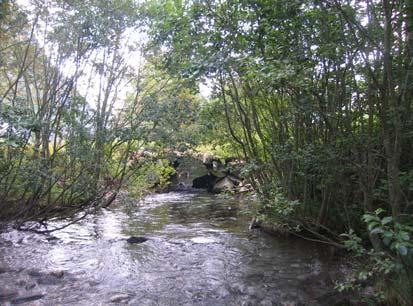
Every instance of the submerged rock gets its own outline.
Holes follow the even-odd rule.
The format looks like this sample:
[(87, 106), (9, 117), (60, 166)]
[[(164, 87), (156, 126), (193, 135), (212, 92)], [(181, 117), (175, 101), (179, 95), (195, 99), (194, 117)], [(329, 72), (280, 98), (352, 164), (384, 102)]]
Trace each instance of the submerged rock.
[(21, 304), (40, 299), (44, 297), (44, 294), (42, 294), (38, 293), (38, 294), (25, 295), (14, 298), (11, 302), (13, 303), (11, 304)]
[(54, 236), (48, 236), (50, 237), (46, 237), (46, 240), (49, 242), (53, 242), (58, 240), (60, 239)]
[(130, 299), (130, 296), (127, 294), (119, 294), (112, 296), (109, 301), (109, 302), (114, 303), (116, 303), (128, 300)]
[(57, 285), (61, 283), (64, 275), (64, 272), (60, 270), (53, 271), (49, 273), (47, 273), (32, 269), (27, 271), (27, 274), (32, 277), (36, 280), (37, 284), (44, 285)]
[(129, 238), (126, 241), (131, 244), (137, 244), (145, 242), (149, 239), (145, 237), (137, 237), (133, 236)]
[(36, 277), (40, 277), (44, 275), (45, 274), (39, 271), (34, 269), (31, 269), (27, 271), (27, 273), (29, 276)]
[(59, 285), (61, 283), (61, 279), (58, 278), (54, 276), (50, 275), (44, 275), (46, 276), (39, 277), (37, 280), (37, 284), (42, 285)]
[(7, 273), (8, 272), (12, 272), (12, 269), (11, 269), (7, 267), (0, 267), (0, 274)]
[(54, 271), (50, 273), (50, 275), (55, 277), (58, 278), (62, 278), (64, 275), (64, 271), (60, 270), (56, 270), (58, 271)]
[(36, 284), (34, 283), (28, 283), (30, 284), (26, 284), (25, 287), (26, 290), (30, 290), (36, 287)]

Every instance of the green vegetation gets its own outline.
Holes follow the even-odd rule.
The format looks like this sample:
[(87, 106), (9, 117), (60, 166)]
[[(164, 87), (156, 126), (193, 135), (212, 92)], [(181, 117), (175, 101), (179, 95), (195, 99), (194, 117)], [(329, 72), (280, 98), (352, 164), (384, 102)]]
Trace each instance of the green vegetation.
[[(0, 175), (1, 219), (15, 221), (17, 227), (28, 226), (27, 221), (36, 220), (42, 224), (50, 218), (64, 218), (99, 207), (109, 205), (115, 198), (122, 186), (129, 186), (137, 196), (155, 185), (165, 185), (173, 172), (168, 161), (155, 161), (164, 147), (184, 142), (196, 129), (191, 128), (193, 111), (199, 100), (188, 86), (145, 63), (143, 45), (135, 35), (138, 30), (138, 8), (134, 2), (125, 0), (108, 2), (52, 1), (46, 4), (35, 2), (25, 10), (12, 1), (2, 3), (1, 25), (0, 74)], [(151, 153), (144, 162), (133, 159), (148, 148)]]
[[(157, 50), (163, 50), (164, 60), (163, 67), (172, 73), (198, 80), (209, 79), (214, 85), (214, 104), (222, 112), (215, 118), (226, 122), (225, 133), (230, 135), (232, 145), (247, 162), (246, 171), (251, 182), (263, 201), (262, 218), (287, 226), (293, 233), (334, 245), (343, 244), (341, 233), (350, 231), (353, 241), (356, 233), (360, 236), (371, 257), (373, 266), (378, 263), (383, 266), (373, 270), (383, 274), (387, 283), (397, 285), (394, 276), (403, 274), (407, 280), (404, 293), (394, 295), (391, 302), (407, 305), (411, 299), (412, 255), (411, 235), (412, 217), (412, 150), (413, 46), (413, 5), (410, 1), (197, 1), (189, 2), (160, 0), (144, 3), (152, 46)], [(380, 213), (380, 222), (372, 217), (378, 208)], [(386, 262), (390, 262), (393, 268), (384, 268)]]
[[(377, 284), (378, 300), (397, 305), (408, 305), (412, 299), (413, 147), (413, 2), (409, 0), (331, 1), (232, 0), (224, 1), (206, 1), (150, 0), (137, 3), (131, 0), (91, 1), (66, 1), (54, 0), (46, 6), (36, 2), (26, 12), (13, 1), (0, 1), (0, 174), (1, 218), (16, 220), (19, 226), (28, 220), (43, 221), (110, 204), (123, 185), (138, 197), (156, 185), (166, 186), (174, 171), (164, 151), (208, 151), (221, 158), (236, 157), (244, 161), (242, 176), (249, 181), (263, 202), (257, 218), (276, 224), (292, 234), (331, 245), (350, 248), (370, 265), (341, 289), (361, 287), (372, 279), (381, 281)], [(211, 85), (212, 94), (208, 99), (200, 97), (198, 87), (203, 81)], [(149, 148), (152, 156), (143, 158), (140, 154)], [(138, 64), (130, 58), (140, 59)]]

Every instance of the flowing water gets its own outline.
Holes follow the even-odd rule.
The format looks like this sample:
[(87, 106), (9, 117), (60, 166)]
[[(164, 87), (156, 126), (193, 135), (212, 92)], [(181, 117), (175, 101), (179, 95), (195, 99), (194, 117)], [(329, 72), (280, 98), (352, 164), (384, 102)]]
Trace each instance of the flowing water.
[[(76, 224), (54, 233), (52, 237), (31, 233), (9, 230), (0, 235), (0, 304), (51, 305), (270, 305), (328, 305), (327, 297), (332, 289), (329, 271), (335, 269), (318, 247), (300, 240), (275, 238), (258, 231), (252, 232), (248, 230), (248, 216), (244, 213), (252, 200), (228, 199), (200, 192), (185, 191), (153, 195), (140, 202), (118, 203), (109, 209), (104, 209)], [(131, 236), (143, 236), (149, 239), (142, 244), (130, 244), (125, 240)]]

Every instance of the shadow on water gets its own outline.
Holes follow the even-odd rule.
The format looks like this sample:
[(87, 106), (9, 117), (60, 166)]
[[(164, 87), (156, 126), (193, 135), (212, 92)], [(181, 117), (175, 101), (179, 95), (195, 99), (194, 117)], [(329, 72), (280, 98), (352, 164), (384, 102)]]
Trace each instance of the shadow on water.
[[(323, 305), (323, 296), (330, 292), (332, 287), (328, 272), (330, 263), (325, 260), (316, 246), (299, 240), (288, 240), (271, 237), (261, 232), (248, 232), (248, 217), (245, 213), (247, 207), (251, 204), (249, 200), (227, 199), (204, 193), (187, 191), (152, 195), (130, 206), (119, 203), (59, 232), (51, 239), (38, 235), (10, 230), (0, 235), (0, 287), (5, 291), (22, 297), (40, 293), (42, 297), (30, 305), (103, 305), (110, 304), (149, 305)], [(131, 236), (145, 236), (149, 240), (141, 244), (127, 244), (126, 239)], [(52, 271), (64, 271), (64, 276), (48, 282), (42, 280), (45, 276), (50, 277)], [(33, 270), (44, 273), (36, 276)]]

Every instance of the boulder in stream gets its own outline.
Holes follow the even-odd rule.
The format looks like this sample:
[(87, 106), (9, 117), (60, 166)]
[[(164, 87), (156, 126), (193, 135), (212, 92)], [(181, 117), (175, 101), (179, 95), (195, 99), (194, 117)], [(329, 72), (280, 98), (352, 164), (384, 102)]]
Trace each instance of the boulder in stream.
[(210, 191), (212, 190), (218, 177), (213, 174), (214, 173), (209, 172), (209, 173), (200, 177), (195, 178), (193, 181), (192, 187), (194, 188), (201, 189), (206, 189)]
[(224, 178), (218, 180), (214, 185), (212, 189), (212, 192), (215, 193), (220, 193), (226, 191), (230, 191), (234, 190), (236, 186), (234, 182), (228, 177), (224, 177)]
[(126, 240), (128, 243), (133, 244), (139, 244), (147, 241), (149, 239), (145, 237), (140, 237), (132, 236)]
[(218, 179), (213, 187), (212, 192), (214, 193), (218, 193), (228, 191), (236, 191), (238, 187), (240, 187), (243, 183), (242, 179), (230, 174), (227, 174), (224, 178)]

